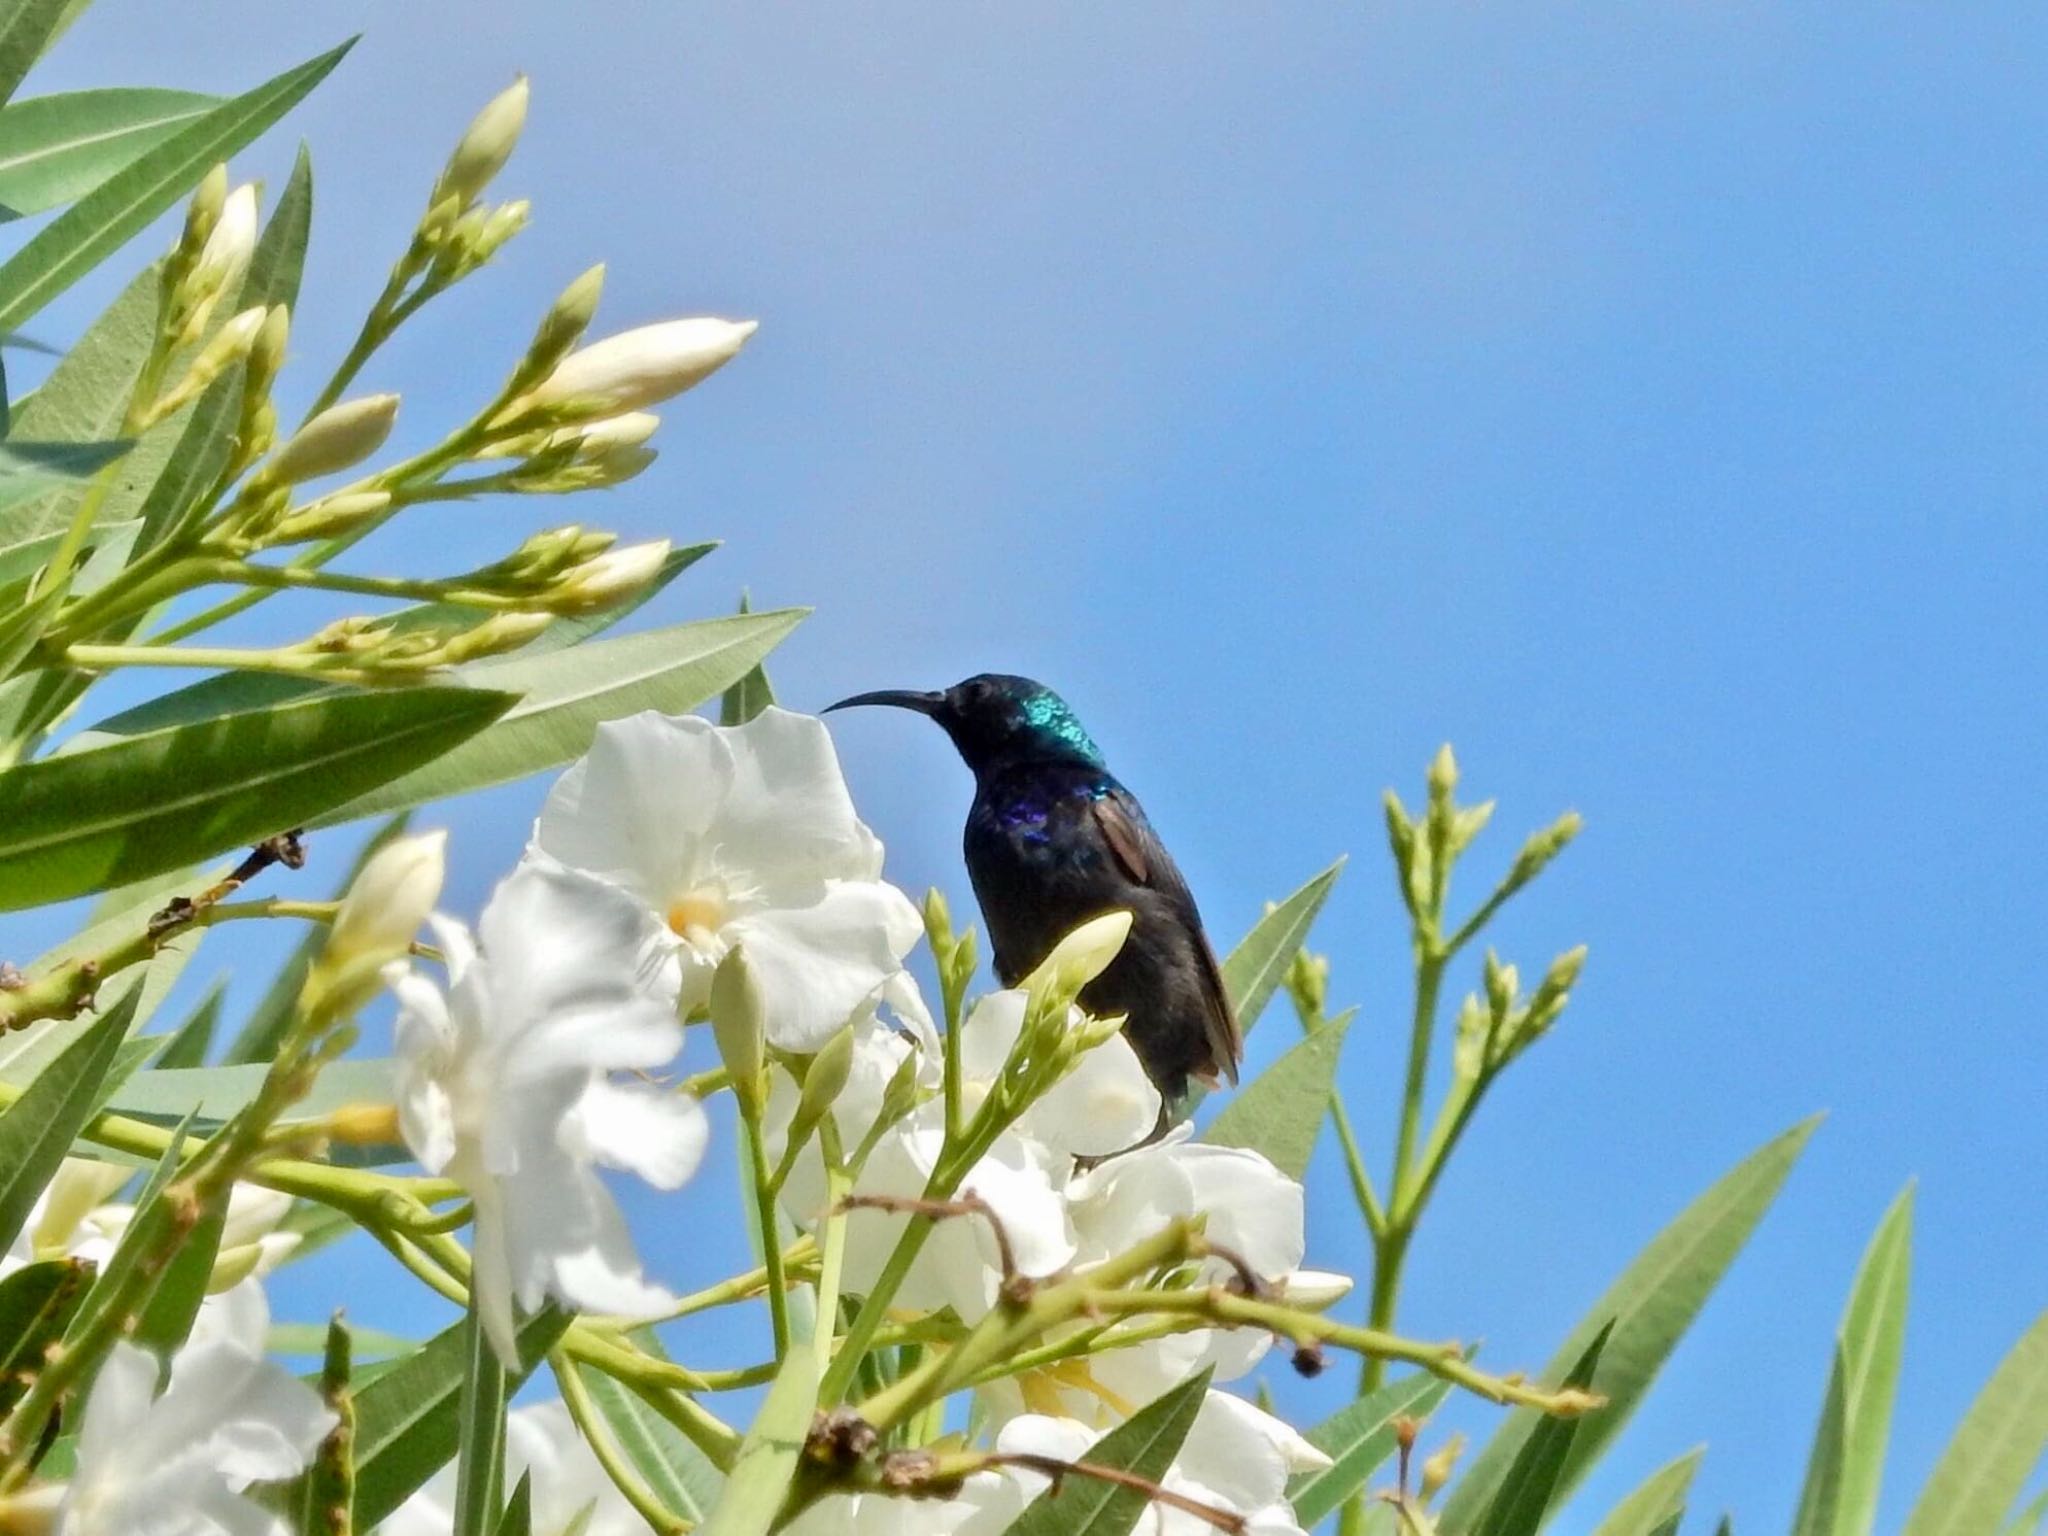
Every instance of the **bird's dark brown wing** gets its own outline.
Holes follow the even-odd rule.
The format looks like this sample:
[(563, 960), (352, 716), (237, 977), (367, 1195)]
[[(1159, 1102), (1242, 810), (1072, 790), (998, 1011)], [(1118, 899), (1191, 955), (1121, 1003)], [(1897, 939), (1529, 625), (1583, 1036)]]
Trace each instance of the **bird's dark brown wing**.
[(1224, 984), (1219, 965), (1201, 923), (1199, 913), (1186, 882), (1133, 797), (1119, 787), (1093, 801), (1094, 816), (1105, 841), (1124, 873), (1136, 884), (1157, 890), (1173, 904), (1190, 936), (1202, 974), (1205, 1036), (1217, 1069), (1235, 1086), (1242, 1054), (1242, 1035)]

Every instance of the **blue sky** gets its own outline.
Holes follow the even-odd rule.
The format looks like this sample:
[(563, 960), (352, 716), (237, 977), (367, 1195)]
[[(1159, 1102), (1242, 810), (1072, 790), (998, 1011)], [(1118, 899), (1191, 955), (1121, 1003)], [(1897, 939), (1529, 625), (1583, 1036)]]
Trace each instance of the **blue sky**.
[[(1485, 1339), (1489, 1361), (1534, 1365), (1658, 1225), (1746, 1150), (1817, 1108), (1831, 1112), (1783, 1200), (1567, 1523), (1579, 1531), (1654, 1464), (1709, 1441), (1696, 1504), (1759, 1531), (1790, 1518), (1840, 1303), (1865, 1236), (1902, 1183), (1920, 1180), (1915, 1302), (1882, 1527), (1894, 1527), (1977, 1385), (2048, 1298), (2039, 985), (2048, 848), (2042, 791), (2048, 284), (2042, 280), (2048, 26), (2028, 8), (1685, 6), (844, 6), (100, 2), (34, 84), (242, 87), (361, 28), (355, 55), (237, 171), (280, 181), (295, 134), (315, 146), (316, 235), (285, 389), (306, 396), (350, 334), (467, 115), (521, 68), (535, 77), (532, 127), (502, 186), (535, 199), (535, 224), (489, 273), (429, 311), (363, 382), (406, 392), (404, 434), (424, 438), (492, 384), (555, 289), (593, 259), (611, 261), (606, 327), (701, 310), (764, 321), (744, 359), (670, 413), (655, 471), (573, 515), (727, 547), (663, 596), (658, 620), (722, 611), (746, 585), (759, 605), (817, 605), (774, 666), (788, 703), (1014, 669), (1061, 686), (1177, 850), (1221, 944), (1338, 852), (1353, 860), (1319, 932), (1340, 1001), (1359, 1001), (1345, 1084), (1368, 1145), (1389, 1145), (1407, 972), (1375, 802), (1388, 783), (1413, 798), (1437, 742), (1455, 742), (1472, 792), (1502, 801), (1475, 868), (1490, 877), (1525, 832), (1576, 806), (1588, 833), (1498, 933), (1525, 971), (1581, 940), (1593, 957), (1568, 1019), (1487, 1104), (1415, 1252), (1405, 1328)], [(879, 716), (841, 728), (849, 775), (903, 885), (964, 891), (956, 840), (969, 786), (935, 731)], [(729, 1153), (695, 1191), (721, 1214), (639, 1207), (654, 1268), (688, 1286), (731, 1259)], [(537, 786), (455, 805), (454, 907), (472, 912), (519, 847)], [(440, 509), (426, 550), (391, 535), (373, 553), (414, 570), (491, 556), (561, 509), (495, 504)], [(1334, 1165), (1318, 1166), (1311, 1257), (1341, 1269), (1364, 1259)], [(365, 1319), (406, 1302), (368, 1256), (350, 1281)], [(1304, 1420), (1334, 1407), (1345, 1371), (1280, 1393)], [(76, 334), (104, 283), (44, 316), (53, 341)], [(1255, 1065), (1291, 1037), (1278, 1015), (1253, 1040)], [(46, 930), (16, 919), (0, 932), (26, 951)], [(330, 1284), (278, 1295), (311, 1312)]]

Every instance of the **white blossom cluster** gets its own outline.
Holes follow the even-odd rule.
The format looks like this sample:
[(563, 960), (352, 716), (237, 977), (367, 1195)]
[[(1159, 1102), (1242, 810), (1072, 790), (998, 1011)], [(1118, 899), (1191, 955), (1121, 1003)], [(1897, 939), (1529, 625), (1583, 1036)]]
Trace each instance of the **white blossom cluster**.
[[(337, 918), (338, 950), (374, 957), (396, 998), (397, 1122), (421, 1167), (459, 1183), (473, 1202), (473, 1287), (480, 1319), (499, 1357), (517, 1363), (519, 1316), (548, 1302), (623, 1319), (657, 1318), (674, 1300), (646, 1271), (600, 1170), (625, 1170), (663, 1191), (682, 1187), (701, 1162), (709, 1122), (697, 1101), (658, 1079), (682, 1050), (685, 1022), (703, 1017), (721, 960), (744, 953), (769, 1047), (807, 1055), (852, 1025), (852, 1063), (831, 1110), (842, 1146), (873, 1145), (854, 1186), (857, 1196), (918, 1196), (945, 1144), (941, 1040), (904, 960), (924, 930), (912, 902), (882, 878), (883, 847), (856, 814), (823, 723), (773, 707), (738, 728), (648, 713), (601, 727), (591, 751), (552, 787), (524, 856), (471, 927), (430, 910), (439, 896), (440, 836), (401, 840), (373, 858)], [(894, 1298), (896, 1308), (980, 1320), (1009, 1280), (1082, 1272), (1182, 1217), (1291, 1299), (1332, 1300), (1349, 1282), (1303, 1270), (1303, 1189), (1256, 1152), (1196, 1143), (1185, 1129), (1131, 1152), (1157, 1122), (1160, 1100), (1123, 1036), (1111, 1033), (1000, 1134), (959, 1185), (988, 1215), (939, 1221)], [(100, 1371), (64, 1508), (83, 1512), (62, 1531), (109, 1530), (113, 1511), (175, 1496), (214, 1521), (161, 1528), (270, 1533), (280, 1527), (240, 1495), (249, 1480), (296, 1472), (332, 1419), (314, 1395), (262, 1359), (261, 1274), (286, 1242), (269, 1234), (289, 1202), (238, 1191), (221, 1262), (252, 1312), (201, 1324), (154, 1402), (155, 1359), (124, 1344)], [(984, 1385), (981, 1403), (999, 1453), (1073, 1458), (1135, 1410), (1206, 1368), (1221, 1382), (1248, 1373), (1271, 1342), (1264, 1331), (1198, 1328), (1083, 1353)], [(1285, 1425), (1239, 1398), (1211, 1390), (1165, 1487), (1241, 1517), (1260, 1536), (1297, 1530), (1283, 1493), (1289, 1476), (1328, 1461)], [(536, 1533), (576, 1527), (597, 1536), (639, 1528), (558, 1403), (512, 1415), (508, 1463), (533, 1475)], [(802, 1531), (998, 1532), (1046, 1482), (1035, 1471), (977, 1473), (951, 1501), (833, 1495), (805, 1512)], [(126, 1216), (101, 1203), (116, 1172), (67, 1165), (5, 1264), (110, 1246)], [(969, 1116), (995, 1090), (1026, 1020), (1026, 994), (999, 990), (969, 1007), (958, 1040), (960, 1109)], [(843, 1288), (857, 1297), (875, 1282), (908, 1216), (860, 1208), (846, 1220)], [(827, 1180), (815, 1140), (795, 1157), (781, 1200), (796, 1224), (822, 1231)], [(450, 1528), (453, 1472), (422, 1489), (384, 1527), (393, 1536), (425, 1536)], [(763, 1123), (770, 1160), (782, 1157), (798, 1094), (779, 1071)], [(1161, 1536), (1205, 1527), (1201, 1518), (1161, 1502), (1147, 1516)], [(423, 921), (438, 952), (439, 975), (401, 955)], [(1203, 1263), (1222, 1282), (1234, 1266), (1214, 1257)], [(168, 1447), (145, 1468), (134, 1447)]]

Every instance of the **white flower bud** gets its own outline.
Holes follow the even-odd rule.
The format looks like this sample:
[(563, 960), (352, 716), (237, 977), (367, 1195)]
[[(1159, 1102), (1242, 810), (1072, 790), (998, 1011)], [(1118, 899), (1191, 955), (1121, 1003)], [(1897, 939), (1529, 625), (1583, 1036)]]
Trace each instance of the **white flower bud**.
[(742, 950), (735, 945), (721, 960), (714, 971), (708, 1003), (715, 1039), (743, 1114), (750, 1120), (758, 1120), (765, 1103), (765, 1011), (760, 986)]
[(655, 577), (671, 551), (670, 541), (663, 539), (611, 549), (567, 572), (547, 598), (550, 609), (557, 613), (578, 613), (606, 607), (636, 593)]
[(228, 194), (185, 283), (191, 303), (202, 304), (236, 286), (242, 279), (252, 258), (258, 234), (258, 209), (256, 187), (246, 182)]
[(445, 873), (445, 830), (396, 839), (373, 855), (349, 887), (306, 983), (307, 1002), (342, 1014), (360, 1005), (377, 987), (381, 967), (404, 956), (439, 896)]
[(1070, 1001), (1113, 962), (1121, 950), (1132, 928), (1132, 914), (1126, 909), (1114, 909), (1079, 925), (1059, 941), (1025, 984), (1036, 994), (1042, 980)]
[(690, 389), (735, 356), (759, 326), (755, 321), (733, 322), (712, 318), (691, 318), (645, 326), (609, 337), (568, 355), (525, 399), (524, 406), (572, 409), (583, 416), (608, 416), (633, 411)]
[(262, 471), (263, 478), (271, 484), (292, 484), (330, 474), (358, 463), (383, 445), (392, 428), (401, 398), (394, 393), (382, 393), (336, 404), (315, 416), (278, 450)]
[(1288, 1305), (1322, 1312), (1347, 1295), (1354, 1287), (1354, 1279), (1341, 1273), (1312, 1270), (1297, 1270), (1284, 1275), (1280, 1282), (1282, 1300)]
[(478, 113), (457, 145), (436, 184), (430, 205), (452, 198), (466, 208), (497, 175), (509, 159), (524, 128), (530, 95), (527, 77), (521, 74)]

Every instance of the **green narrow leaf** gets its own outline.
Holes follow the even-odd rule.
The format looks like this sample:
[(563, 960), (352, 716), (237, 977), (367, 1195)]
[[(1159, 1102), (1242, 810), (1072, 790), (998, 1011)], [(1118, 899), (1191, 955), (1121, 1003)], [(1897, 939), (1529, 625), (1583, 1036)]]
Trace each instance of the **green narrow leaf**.
[(0, 513), (57, 488), (84, 480), (126, 453), (132, 444), (125, 440), (93, 442), (28, 442), (13, 437), (0, 445)]
[(1977, 1396), (1924, 1488), (1903, 1529), (1902, 1536), (1972, 1536), (1995, 1529), (2015, 1503), (2048, 1443), (2048, 1313), (2041, 1315), (2024, 1334)]
[(0, 1413), (10, 1409), (50, 1345), (59, 1342), (93, 1282), (94, 1265), (73, 1258), (30, 1263), (0, 1279)]
[[(266, 1331), (265, 1348), (267, 1353), (286, 1357), (301, 1356), (319, 1358), (325, 1353), (334, 1322), (324, 1325), (293, 1323), (271, 1323)], [(355, 1361), (383, 1360), (412, 1354), (421, 1347), (420, 1342), (378, 1330), (349, 1326), (344, 1322), (348, 1337), (351, 1359)]]
[(1859, 1265), (1839, 1333), (1841, 1359), (1845, 1369), (1845, 1416), (1838, 1504), (1831, 1536), (1867, 1536), (1874, 1528), (1893, 1405), (1903, 1353), (1909, 1285), (1914, 1190), (1909, 1183), (1888, 1208)]
[(508, 695), (453, 688), (423, 688), (398, 692), (327, 696), (158, 732), (14, 767), (0, 774), (0, 910), (39, 905), (143, 878), (300, 825), (341, 801), (431, 762), (505, 713), (513, 701)]
[(816, 1411), (819, 1376), (814, 1352), (808, 1348), (790, 1349), (738, 1451), (722, 1496), (701, 1530), (704, 1536), (767, 1536), (786, 1495)]
[(8, 101), (30, 69), (68, 20), (68, 0), (5, 0), (0, 5), (0, 104)]
[[(223, 1055), (223, 1064), (266, 1062), (273, 1057), (293, 1019), (296, 1002), (313, 960), (325, 943), (328, 932), (324, 926), (310, 924)], [(339, 900), (377, 852), (404, 834), (409, 822), (408, 812), (387, 819), (362, 847), (331, 895)]]
[(166, 1355), (184, 1341), (208, 1292), (225, 1225), (226, 1209), (223, 1201), (218, 1208), (204, 1213), (163, 1273), (135, 1331), (134, 1341)]
[[(1613, 1330), (1593, 1388), (1607, 1397), (1609, 1405), (1587, 1419), (1571, 1445), (1560, 1486), (1560, 1497), (1569, 1492), (1632, 1414), (1663, 1365), (1774, 1200), (1819, 1120), (1812, 1118), (1770, 1141), (1725, 1175), (1658, 1234), (1573, 1331), (1543, 1377), (1549, 1381), (1578, 1360), (1595, 1334)], [(1450, 1531), (1472, 1526), (1542, 1417), (1532, 1410), (1516, 1410), (1488, 1442), (1443, 1506), (1441, 1524)]]
[[(1102, 1437), (1080, 1459), (1099, 1466), (1129, 1472), (1157, 1483), (1164, 1477), (1190, 1431), (1207, 1392), (1211, 1372), (1206, 1370), (1174, 1387)], [(1130, 1536), (1150, 1504), (1143, 1491), (1074, 1475), (1041, 1493), (1009, 1526), (1003, 1536)]]
[(491, 1536), (500, 1519), (505, 1455), (505, 1422), (508, 1394), (507, 1372), (492, 1349), (473, 1298), (464, 1330), (465, 1368), (459, 1399), (457, 1475), (452, 1536)]
[(34, 1204), (97, 1105), (102, 1086), (114, 1066), (140, 994), (133, 993), (98, 1018), (53, 1061), (0, 1116), (0, 1250), (21, 1232)]
[(1687, 1498), (1705, 1449), (1697, 1447), (1659, 1469), (1616, 1506), (1594, 1531), (1592, 1536), (1668, 1536), (1682, 1518)]
[(155, 88), (113, 88), (61, 93), (13, 103), (0, 109), (0, 220), (44, 211), (82, 196), (179, 129), (220, 104), (220, 98), (190, 92)]
[[(720, 723), (728, 727), (744, 724), (775, 703), (776, 699), (764, 667), (757, 663), (755, 667), (726, 690), (721, 700)], [(743, 617), (752, 612), (747, 594), (742, 592), (736, 612)]]
[(1841, 1343), (1836, 1343), (1820, 1418), (1809, 1455), (1808, 1467), (1793, 1527), (1793, 1536), (1828, 1536), (1835, 1528), (1839, 1510), (1848, 1409), (1847, 1363)]
[[(694, 1522), (701, 1522), (717, 1501), (724, 1478), (701, 1450), (633, 1393), (606, 1374), (591, 1367), (580, 1367), (584, 1383), (617, 1444), (665, 1507)], [(636, 1333), (635, 1340), (643, 1349), (659, 1350), (651, 1332)]]
[(2017, 1513), (2001, 1530), (2000, 1536), (2040, 1536), (2044, 1521), (2048, 1521), (2048, 1492), (2044, 1492)]
[[(467, 1353), (466, 1322), (458, 1322), (356, 1392), (356, 1529), (370, 1531), (456, 1454), (459, 1439), (458, 1410)], [(550, 1308), (526, 1321), (520, 1331), (521, 1368), (510, 1383), (515, 1390), (567, 1328), (571, 1315)]]
[[(17, 404), (12, 429), (17, 436), (40, 441), (93, 442), (117, 438), (135, 383), (154, 339), (162, 262), (152, 263), (131, 281), (55, 366), (40, 388)], [(0, 513), (0, 564), (11, 573), (31, 572), (45, 560), (71, 521), (78, 493), (67, 491)], [(100, 528), (113, 519), (110, 514), (99, 519)], [(41, 550), (23, 547), (47, 541)]]
[[(110, 1093), (107, 1107), (120, 1114), (166, 1123), (189, 1114), (198, 1116), (202, 1131), (226, 1120), (255, 1098), (270, 1067), (267, 1061), (207, 1067), (153, 1070), (139, 1073)], [(348, 1103), (391, 1101), (394, 1094), (394, 1063), (390, 1058), (348, 1058), (323, 1068), (311, 1092), (293, 1104), (279, 1123), (287, 1124), (319, 1118)]]
[(212, 984), (186, 1020), (170, 1033), (168, 1041), (158, 1059), (158, 1066), (167, 1070), (203, 1066), (225, 1004), (226, 977), (221, 977)]
[(134, 161), (51, 222), (0, 267), (0, 330), (18, 326), (112, 253), (183, 195), (214, 165), (253, 140), (307, 94), (346, 55), (352, 40), (213, 109)]
[[(1490, 1501), (1474, 1536), (1532, 1536), (1542, 1527), (1553, 1504), (1562, 1500), (1566, 1465), (1573, 1442), (1590, 1419), (1545, 1417), (1525, 1439)], [(1611, 1322), (1597, 1333), (1562, 1382), (1567, 1387), (1587, 1387), (1594, 1379), (1600, 1358), (1614, 1331)]]
[(1209, 1144), (1247, 1148), (1261, 1153), (1292, 1179), (1303, 1179), (1324, 1121), (1350, 1016), (1333, 1019), (1294, 1046), (1232, 1098), (1201, 1137)]
[(531, 1536), (532, 1509), (531, 1476), (530, 1470), (521, 1475), (506, 1505), (503, 1515), (496, 1528), (496, 1536)]
[(1339, 859), (1261, 917), (1250, 932), (1222, 963), (1223, 977), (1241, 1028), (1248, 1035), (1279, 985), (1343, 869), (1345, 859)]
[(1447, 1395), (1448, 1382), (1420, 1371), (1349, 1404), (1307, 1434), (1310, 1443), (1333, 1459), (1331, 1467), (1297, 1475), (1288, 1486), (1288, 1498), (1300, 1527), (1311, 1528), (1362, 1488), (1396, 1448), (1396, 1420), (1403, 1416), (1424, 1420)]
[(466, 685), (519, 694), (521, 700), (488, 730), (419, 769), (312, 818), (315, 827), (406, 808), (561, 766), (587, 751), (598, 723), (649, 709), (678, 714), (716, 696), (761, 659), (795, 627), (806, 610), (783, 610), (764, 614), (709, 620), (599, 641), (536, 657), (515, 656), (459, 669)]

